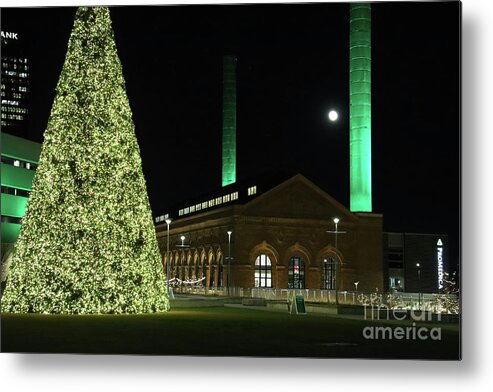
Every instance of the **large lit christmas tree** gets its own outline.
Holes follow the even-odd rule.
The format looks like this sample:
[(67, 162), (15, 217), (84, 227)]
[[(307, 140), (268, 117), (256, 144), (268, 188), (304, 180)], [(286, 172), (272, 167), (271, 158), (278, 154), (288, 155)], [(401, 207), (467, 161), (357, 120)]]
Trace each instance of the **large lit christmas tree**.
[(136, 313), (168, 311), (169, 305), (164, 273), (159, 252), (141, 164), (140, 152), (137, 142), (120, 61), (118, 57), (108, 8), (102, 7), (89, 8), (81, 7), (77, 11), (65, 61), (56, 90), (56, 95), (44, 137), (41, 155), (13, 259), (2, 301), (2, 311), (48, 313)]

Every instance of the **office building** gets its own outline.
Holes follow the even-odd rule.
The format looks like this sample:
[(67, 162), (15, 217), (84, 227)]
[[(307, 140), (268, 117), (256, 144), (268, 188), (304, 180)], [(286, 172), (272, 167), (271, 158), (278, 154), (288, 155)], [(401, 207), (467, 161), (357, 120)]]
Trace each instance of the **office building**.
[(29, 71), (30, 73), (30, 65), (28, 57), (22, 47), (22, 38), (15, 32), (1, 31), (1, 124), (2, 132), (9, 132), (13, 133), (25, 126), (26, 118), (28, 111), (28, 104), (30, 84)]
[(384, 263), (387, 268), (385, 272), (387, 276), (385, 288), (391, 291), (420, 292), (427, 293), (438, 293), (442, 292), (446, 283), (444, 281), (444, 273), (449, 271), (449, 259), (448, 236), (444, 234), (402, 233), (395, 233), (387, 232), (383, 234), (383, 247)]

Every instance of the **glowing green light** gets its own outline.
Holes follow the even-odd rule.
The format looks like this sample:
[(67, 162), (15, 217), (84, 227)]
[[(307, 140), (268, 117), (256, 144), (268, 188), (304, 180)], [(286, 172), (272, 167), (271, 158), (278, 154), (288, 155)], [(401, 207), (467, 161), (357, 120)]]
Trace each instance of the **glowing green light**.
[(223, 140), (222, 147), (222, 187), (230, 184), (236, 182), (236, 60), (236, 56), (224, 56), (223, 65)]
[(17, 242), (2, 301), (2, 311), (21, 313), (136, 313), (168, 311), (169, 304), (164, 275), (142, 169), (142, 165), (120, 61), (118, 57), (108, 8), (100, 7), (93, 8), (81, 7), (77, 11), (65, 61), (56, 90), (55, 99), (45, 133), (39, 162)]
[(371, 212), (372, 208), (371, 169), (371, 7), (369, 3), (360, 4), (350, 4), (350, 207), (351, 211)]

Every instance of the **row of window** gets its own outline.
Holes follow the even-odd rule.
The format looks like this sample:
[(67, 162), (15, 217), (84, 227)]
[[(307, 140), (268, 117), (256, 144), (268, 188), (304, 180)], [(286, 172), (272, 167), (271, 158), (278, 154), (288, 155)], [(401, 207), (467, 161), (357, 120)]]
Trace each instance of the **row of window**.
[(19, 101), (4, 99), (1, 100), (2, 105), (19, 106)]
[(11, 63), (15, 63), (17, 62), (26, 64), (28, 63), (28, 59), (27, 58), (6, 56), (3, 56), (2, 59), (4, 61), (13, 62)]
[(13, 76), (8, 77), (2, 74), (2, 80), (5, 84), (6, 89), (9, 91), (15, 90), (15, 87), (20, 85), (25, 86), (29, 86), (29, 79), (22, 79), (15, 77), (11, 77)]
[[(179, 210), (178, 215), (181, 216), (200, 211), (209, 208), (233, 201), (237, 200), (240, 194), (236, 191), (229, 194), (217, 197)], [(257, 186), (253, 186), (248, 188), (247, 192), (249, 196), (253, 195), (257, 193)], [(155, 218), (155, 222), (157, 223), (165, 221), (168, 217), (168, 214), (162, 215)]]
[[(27, 92), (28, 90), (29, 89), (25, 86), (14, 86), (19, 88), (16, 89), (20, 92)], [(2, 95), (3, 96), (5, 95), (4, 92), (5, 91), (7, 86), (6, 85), (2, 83), (1, 85)], [(9, 85), (9, 91), (15, 91), (15, 90), (14, 88), (13, 90), (11, 85)]]
[(27, 71), (29, 67), (28, 68), (27, 64), (17, 65), (18, 64), (14, 62), (13, 64), (6, 62), (2, 62), (2, 67), (6, 69), (11, 68), (12, 68), (15, 70), (17, 70), (18, 69)]
[(169, 216), (169, 214), (164, 214), (166, 215), (162, 215), (155, 218), (155, 222), (158, 223), (166, 220)]
[(23, 108), (15, 107), (4, 105), (1, 107), (1, 111), (5, 113), (18, 113), (25, 114), (27, 113), (27, 109)]
[(22, 224), (21, 223), (22, 218), (13, 217), (7, 216), (2, 215), (1, 218), (1, 222), (10, 223)]
[(8, 194), (16, 196), (29, 197), (30, 192), (28, 191), (6, 186), (1, 186), (1, 193), (4, 194)]
[(28, 73), (24, 72), (21, 72), (19, 73), (15, 71), (9, 70), (5, 70), (4, 73), (9, 76), (17, 76), (21, 78), (26, 78), (28, 77)]
[[(209, 277), (209, 287), (215, 287), (215, 275), (217, 270), (218, 274), (217, 279), (217, 286), (221, 288), (223, 279), (222, 275), (223, 269), (223, 264), (216, 265), (215, 263), (211, 263), (208, 268), (205, 264), (200, 271), (198, 263), (185, 270), (185, 265), (175, 264), (170, 266), (171, 275), (170, 278), (177, 277), (184, 279), (197, 280), (199, 276), (205, 277), (206, 274), (205, 269), (210, 268)], [(260, 254), (256, 259), (255, 263), (254, 278), (254, 287), (259, 288), (272, 288), (272, 263), (270, 257), (265, 254)], [(288, 269), (288, 289), (305, 289), (305, 264), (302, 258), (298, 256), (292, 256), (289, 262)], [(336, 263), (332, 257), (328, 257), (323, 259), (321, 267), (321, 289), (336, 290)], [(206, 286), (206, 280), (202, 279), (201, 284)]]
[(37, 166), (37, 164), (17, 159), (16, 159), (3, 156), (1, 158), (1, 162), (7, 164), (12, 165), (16, 167), (24, 168), (30, 170), (36, 170)]
[[(255, 287), (268, 288), (272, 287), (272, 264), (269, 256), (262, 254), (255, 259), (254, 284)], [(295, 256), (290, 259), (288, 266), (288, 289), (301, 289), (305, 288), (305, 264), (302, 258), (298, 256)], [(325, 289), (332, 290), (336, 289), (336, 261), (331, 257), (327, 257), (322, 261), (321, 270), (321, 289)]]
[[(13, 120), (17, 120), (22, 121), (24, 117), (22, 115), (14, 114), (8, 114), (2, 113), (1, 116), (2, 119)], [(2, 125), (6, 125), (6, 122), (2, 121)]]
[(180, 216), (195, 212), (212, 207), (233, 201), (238, 199), (238, 192), (234, 192), (229, 194), (214, 198), (204, 202), (196, 204), (192, 206), (179, 210), (179, 216)]

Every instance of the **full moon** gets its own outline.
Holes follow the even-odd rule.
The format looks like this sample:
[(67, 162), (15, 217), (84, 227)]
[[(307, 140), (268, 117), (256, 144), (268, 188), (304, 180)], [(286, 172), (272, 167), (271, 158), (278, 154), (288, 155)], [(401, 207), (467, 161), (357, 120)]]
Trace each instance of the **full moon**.
[(336, 121), (338, 118), (338, 114), (335, 110), (331, 110), (328, 115), (329, 120), (334, 121)]

